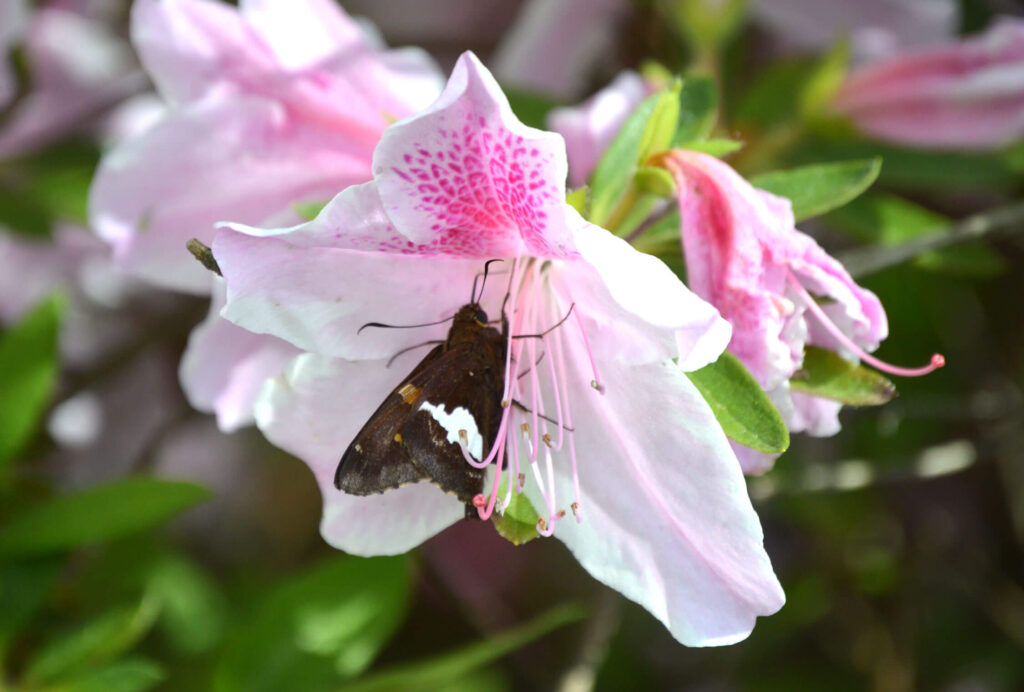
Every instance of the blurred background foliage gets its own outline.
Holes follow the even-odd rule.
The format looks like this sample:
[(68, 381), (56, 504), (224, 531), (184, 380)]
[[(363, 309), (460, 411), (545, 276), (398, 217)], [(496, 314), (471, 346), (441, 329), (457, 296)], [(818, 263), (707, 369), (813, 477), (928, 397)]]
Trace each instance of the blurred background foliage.
[[(986, 153), (953, 153), (901, 148), (864, 139), (823, 107), (845, 75), (849, 45), (777, 58), (771, 30), (749, 20), (747, 3), (636, 0), (620, 18), (614, 46), (589, 70), (579, 96), (605, 85), (620, 67), (657, 63), (711, 85), (692, 96), (716, 138), (744, 143), (728, 161), (747, 176), (799, 165), (881, 157), (878, 179), (866, 194), (801, 226), (838, 254), (884, 302), (893, 332), (878, 354), (891, 362), (913, 362), (941, 350), (949, 365), (931, 377), (898, 381), (899, 398), (882, 407), (845, 410), (841, 434), (821, 440), (798, 435), (772, 472), (749, 483), (788, 602), (778, 614), (761, 620), (748, 640), (731, 648), (681, 648), (650, 615), (592, 581), (557, 542), (537, 540), (515, 549), (485, 524), (463, 522), (407, 556), (363, 560), (333, 552), (318, 538), (319, 496), (305, 465), (272, 448), (251, 430), (224, 437), (207, 417), (190, 410), (176, 386), (176, 367), (188, 332), (204, 315), (202, 302), (140, 289), (90, 284), (90, 276), (47, 264), (45, 248), (64, 242), (69, 225), (84, 226), (88, 184), (105, 139), (94, 129), (68, 128), (59, 138), (0, 156), (0, 226), (37, 244), (38, 270), (19, 281), (40, 286), (28, 307), (6, 313), (0, 340), (0, 689), (49, 691), (439, 689), (871, 689), (1014, 690), (1024, 688), (1024, 319), (1024, 245), (1020, 222), (998, 236), (932, 249), (894, 265), (891, 247), (958, 229), (956, 221), (1019, 201), (1024, 184), (1024, 145)], [(487, 58), (516, 18), (521, 3), (444, 0), (417, 23), (401, 3), (360, 0), (345, 7), (378, 23), (389, 45), (423, 44), (447, 67), (467, 47)], [(998, 13), (1024, 14), (1024, 5), (1006, 0), (962, 0), (961, 32), (978, 31)], [(539, 125), (556, 100), (517, 88), (513, 103), (523, 120)], [(651, 230), (644, 242), (678, 269), (678, 238)], [(77, 436), (73, 421), (85, 416), (101, 421), (96, 435)], [(113, 33), (126, 35), (127, 2), (108, 18)], [(16, 48), (11, 57), (28, 89), (33, 67)], [(83, 122), (109, 109), (123, 94), (81, 115)], [(13, 110), (0, 112), (0, 131)]]

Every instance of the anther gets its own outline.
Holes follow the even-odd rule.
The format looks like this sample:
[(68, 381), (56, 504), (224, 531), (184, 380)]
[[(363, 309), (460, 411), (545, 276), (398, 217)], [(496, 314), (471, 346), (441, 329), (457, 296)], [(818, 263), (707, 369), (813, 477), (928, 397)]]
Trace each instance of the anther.
[(524, 437), (528, 439), (530, 438), (530, 429), (528, 423), (522, 423), (521, 426), (521, 431)]
[(521, 492), (525, 486), (525, 473), (519, 473), (517, 478), (518, 482), (518, 491)]
[(592, 379), (590, 383), (591, 387), (600, 393), (604, 393), (604, 386), (595, 379)]
[(538, 531), (542, 532), (546, 531), (547, 527), (547, 523), (543, 517), (539, 517), (537, 521), (537, 525)]
[(552, 448), (552, 439), (550, 435), (551, 434), (545, 433), (542, 437), (542, 439), (545, 444), (549, 449)]
[(468, 432), (464, 429), (460, 429), (458, 433), (461, 444), (468, 446)]
[(557, 519), (561, 519), (565, 517), (566, 513), (567, 512), (563, 509), (564, 510), (559, 510), (556, 516)]
[(509, 408), (510, 404), (511, 403), (509, 399), (503, 399), (501, 402), (501, 406), (504, 408)]
[(570, 507), (575, 518), (576, 518), (577, 522), (581, 522), (582, 520), (579, 503), (575, 501), (571, 503)]

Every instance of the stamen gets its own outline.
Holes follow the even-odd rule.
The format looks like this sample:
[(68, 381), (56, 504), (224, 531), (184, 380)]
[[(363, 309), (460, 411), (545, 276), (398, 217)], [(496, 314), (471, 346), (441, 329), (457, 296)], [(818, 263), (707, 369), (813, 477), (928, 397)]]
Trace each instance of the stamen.
[(926, 375), (945, 365), (945, 357), (937, 353), (932, 356), (929, 365), (916, 368), (906, 368), (892, 365), (881, 360), (866, 352), (844, 333), (840, 329), (829, 317), (788, 268), (786, 274), (788, 279), (809, 310), (814, 314), (825, 329), (830, 334), (841, 344), (865, 362), (884, 372), (898, 376), (911, 377)]
[(545, 432), (542, 437), (544, 443), (550, 450), (552, 447), (552, 438), (549, 434)]
[(580, 311), (575, 311), (576, 320), (591, 366), (594, 377), (591, 381), (591, 386), (602, 395), (605, 389), (601, 383), (596, 364), (580, 315)]

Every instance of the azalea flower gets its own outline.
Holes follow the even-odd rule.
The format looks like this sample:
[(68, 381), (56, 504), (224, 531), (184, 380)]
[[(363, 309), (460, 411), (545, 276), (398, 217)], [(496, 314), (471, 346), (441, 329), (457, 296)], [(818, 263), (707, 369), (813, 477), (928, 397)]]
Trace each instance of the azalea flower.
[(1004, 18), (982, 35), (942, 46), (901, 55), (854, 71), (839, 91), (834, 101), (835, 108), (871, 136), (911, 146), (970, 149), (984, 149), (1000, 147), (1024, 136), (1024, 20)]
[[(790, 201), (753, 187), (725, 162), (702, 153), (677, 149), (663, 156), (663, 165), (672, 173), (677, 186), (688, 281), (691, 290), (715, 306), (734, 328), (728, 349), (751, 371), (779, 409), (791, 431), (826, 437), (838, 432), (841, 403), (789, 390), (788, 381), (802, 364), (805, 346), (812, 345), (834, 350), (849, 358), (859, 358), (886, 372), (906, 376), (922, 375), (943, 365), (937, 354), (926, 368), (910, 369), (891, 366), (869, 355), (889, 333), (883, 305), (872, 292), (857, 285), (846, 270), (810, 237), (796, 229)], [(775, 458), (736, 446), (746, 473), (759, 473), (770, 469)], [(828, 301), (820, 305), (817, 297)]]
[(90, 209), (93, 228), (113, 246), (117, 263), (123, 270), (164, 288), (213, 296), (210, 315), (192, 336), (180, 370), (181, 383), (193, 407), (216, 413), (220, 426), (227, 432), (252, 423), (252, 403), (265, 378), (277, 375), (298, 350), (275, 337), (254, 335), (219, 318), (224, 289), (184, 249), (190, 238), (212, 243), (215, 223), (227, 218), (249, 223), (297, 222), (302, 203), (323, 203), (340, 189), (371, 178), (370, 163), (374, 146), (387, 125), (430, 104), (439, 93), (443, 80), (430, 58), (417, 49), (385, 50), (331, 0), (242, 0), (238, 9), (208, 0), (138, 0), (132, 8), (131, 41), (165, 102), (164, 112), (148, 128), (105, 155), (91, 189)]
[(481, 518), (490, 518), (522, 491), (538, 511), (537, 531), (561, 539), (591, 574), (647, 608), (684, 644), (726, 644), (748, 636), (756, 616), (775, 612), (783, 602), (737, 462), (713, 413), (683, 372), (716, 360), (731, 333), (715, 309), (692, 294), (664, 264), (585, 220), (565, 202), (566, 157), (560, 136), (521, 125), (490, 73), (468, 52), (460, 58), (443, 93), (430, 108), (387, 129), (375, 151), (372, 182), (343, 189), (313, 221), (290, 228), (264, 230), (236, 224), (218, 234), (212, 247), (228, 287), (224, 317), (254, 332), (272, 334), (307, 352), (294, 359), (283, 376), (267, 385), (256, 405), (257, 423), (269, 440), (308, 462), (325, 497), (321, 533), (333, 546), (362, 555), (402, 553), (464, 516), (463, 503), (426, 482), (371, 496), (348, 496), (333, 487), (337, 461), (375, 408), (398, 385), (417, 357), (403, 351), (446, 336), (446, 323), (414, 329), (359, 329), (368, 322), (408, 325), (443, 320), (469, 301), (471, 286), (486, 260), (501, 259), (506, 270), (485, 285), (481, 302), (490, 316), (505, 316), (511, 336), (544, 334), (535, 338), (509, 338), (503, 397), (507, 405), (489, 457), (473, 451), (473, 439), (459, 441), (467, 463), (491, 470), (485, 491), (473, 500)]

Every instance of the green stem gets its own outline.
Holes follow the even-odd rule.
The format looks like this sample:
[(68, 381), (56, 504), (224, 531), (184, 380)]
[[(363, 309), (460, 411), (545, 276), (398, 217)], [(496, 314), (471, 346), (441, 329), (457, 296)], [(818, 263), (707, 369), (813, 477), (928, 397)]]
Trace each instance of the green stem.
[(887, 247), (873, 247), (847, 251), (838, 258), (853, 277), (859, 277), (907, 262), (927, 252), (939, 250), (965, 242), (984, 238), (1005, 231), (1024, 230), (1024, 202), (1018, 202), (967, 217), (950, 227), (936, 228), (933, 234), (899, 245)]

